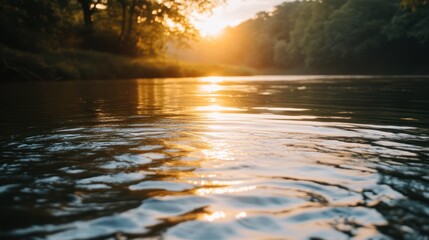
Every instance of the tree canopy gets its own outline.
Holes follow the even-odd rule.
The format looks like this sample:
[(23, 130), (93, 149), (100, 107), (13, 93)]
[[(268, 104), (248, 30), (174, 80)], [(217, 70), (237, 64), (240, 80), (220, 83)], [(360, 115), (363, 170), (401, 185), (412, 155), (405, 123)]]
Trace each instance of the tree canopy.
[(403, 7), (400, 2), (389, 0), (326, 0), (322, 1), (306, 1), (286, 2), (276, 7), (273, 12), (261, 13), (254, 18), (226, 30), (220, 38), (204, 42), (196, 52), (208, 52), (203, 58), (225, 63), (248, 65), (259, 69), (275, 67), (279, 69), (311, 73), (379, 73), (387, 72), (404, 73), (427, 72), (429, 64), (429, 5), (425, 5), (425, 1), (404, 1), (403, 4), (419, 4), (418, 8)]
[(163, 49), (168, 39), (180, 40), (194, 36), (198, 33), (188, 17), (194, 12), (205, 12), (222, 3), (223, 0), (78, 0), (0, 0), (0, 13), (2, 36), (0, 40), (2, 44), (23, 49), (34, 49), (58, 47), (69, 48), (86, 48), (117, 53), (133, 55), (154, 55)]
[[(200, 60), (210, 60), (220, 63), (237, 64), (260, 68), (296, 69), (305, 72), (388, 72), (392, 70), (408, 73), (421, 72), (428, 67), (429, 59), (429, 0), (333, 0), (309, 1), (286, 2), (278, 6), (271, 12), (262, 12), (235, 27), (228, 28), (220, 38), (205, 41), (195, 52)], [(199, 35), (190, 18), (193, 12), (207, 12), (227, 0), (0, 0), (0, 46), (34, 52), (61, 49), (87, 49), (131, 56), (155, 56), (163, 52), (170, 43), (183, 41)]]

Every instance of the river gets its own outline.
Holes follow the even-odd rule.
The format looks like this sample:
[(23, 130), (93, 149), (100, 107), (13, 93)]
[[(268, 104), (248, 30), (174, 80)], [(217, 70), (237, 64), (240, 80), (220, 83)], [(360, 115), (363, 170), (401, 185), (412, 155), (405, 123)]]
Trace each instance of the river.
[(1, 112), (0, 133), (0, 238), (15, 239), (124, 239), (128, 238), (173, 239), (429, 239), (429, 79), (424, 77), (351, 76), (254, 76), (250, 77), (221, 77), (108, 81), (89, 81), (2, 83), (0, 93)]

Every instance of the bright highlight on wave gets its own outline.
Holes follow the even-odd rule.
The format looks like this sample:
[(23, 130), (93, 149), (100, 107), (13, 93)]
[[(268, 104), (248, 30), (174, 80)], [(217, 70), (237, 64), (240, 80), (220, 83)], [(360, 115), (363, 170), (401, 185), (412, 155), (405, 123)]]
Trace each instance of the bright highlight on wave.
[(215, 212), (211, 214), (206, 214), (204, 215), (204, 219), (210, 222), (220, 219), (225, 218), (226, 216), (225, 212), (221, 211), (217, 211), (219, 212)]
[(213, 83), (206, 85), (202, 85), (201, 88), (202, 91), (209, 93), (213, 93), (219, 91), (223, 89), (222, 86), (219, 85), (215, 83)]
[(195, 108), (196, 111), (200, 111), (215, 112), (235, 111), (246, 111), (246, 109), (243, 109), (231, 107), (225, 107), (217, 105), (213, 105), (209, 106), (199, 107)]
[(247, 213), (243, 211), (235, 214), (222, 211), (217, 211), (210, 214), (205, 214), (202, 216), (202, 220), (203, 219), (210, 222), (214, 222), (214, 221), (223, 219), (228, 218), (232, 218), (232, 217), (236, 219), (246, 218), (247, 217)]
[(216, 83), (223, 82), (225, 78), (226, 77), (214, 76), (210, 76), (208, 77), (204, 77), (200, 78), (201, 82), (207, 82)]
[(196, 194), (202, 196), (214, 194), (230, 194), (244, 192), (250, 191), (256, 189), (256, 186), (243, 186), (241, 187), (234, 187), (216, 188), (203, 188), (196, 190)]

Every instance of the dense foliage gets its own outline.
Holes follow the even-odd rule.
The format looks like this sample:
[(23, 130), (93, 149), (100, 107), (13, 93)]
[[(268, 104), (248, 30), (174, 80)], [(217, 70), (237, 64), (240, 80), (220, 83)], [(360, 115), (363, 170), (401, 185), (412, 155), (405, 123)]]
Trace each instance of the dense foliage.
[[(200, 61), (209, 59), (217, 63), (245, 65), (261, 69), (272, 69), (291, 72), (310, 73), (428, 73), (429, 67), (429, 0), (308, 0), (306, 1), (286, 2), (280, 5), (272, 12), (261, 12), (255, 17), (225, 31), (222, 37), (204, 42), (194, 53)], [(91, 50), (93, 54), (101, 52), (132, 57), (158, 56), (173, 42), (178, 42), (195, 37), (198, 33), (189, 18), (191, 12), (202, 12), (207, 11), (227, 0), (0, 0), (0, 50), (1, 55), (0, 68), (2, 76), (19, 76), (24, 72), (29, 72), (25, 78), (30, 79), (34, 72), (43, 72), (51, 52)], [(71, 75), (67, 73), (69, 67), (64, 64), (54, 70), (50, 70), (52, 78), (67, 78), (67, 76), (84, 76), (83, 70)], [(31, 56), (35, 56), (41, 61), (31, 61)], [(59, 60), (62, 55), (54, 54)], [(93, 64), (103, 65), (102, 61)], [(85, 66), (77, 67), (85, 70)]]
[(2, 33), (0, 39), (0, 44), (13, 48), (30, 51), (64, 48), (88, 49), (128, 55), (155, 55), (163, 50), (167, 41), (176, 41), (194, 36), (198, 33), (190, 21), (189, 16), (192, 12), (200, 12), (209, 11), (223, 0), (104, 0), (0, 0), (0, 29)]
[(169, 77), (202, 76), (217, 74), (234, 75), (250, 74), (247, 69), (215, 64), (206, 65), (181, 62), (160, 57), (166, 47), (167, 43), (178, 42), (194, 37), (197, 33), (189, 18), (191, 13), (209, 11), (224, 0), (83, 0), (0, 0), (0, 81), (21, 80), (103, 79), (155, 77)]
[(403, 2), (388, 0), (325, 0), (321, 1), (307, 1), (287, 2), (277, 6), (273, 12), (267, 13), (263, 12), (258, 14), (255, 18), (247, 21), (235, 27), (227, 29), (221, 37), (206, 42), (196, 51), (208, 53), (203, 57), (226, 63), (242, 64), (258, 68), (273, 68), (287, 70), (291, 72), (316, 73), (427, 73), (429, 69), (429, 8), (425, 1), (411, 1), (407, 0)]

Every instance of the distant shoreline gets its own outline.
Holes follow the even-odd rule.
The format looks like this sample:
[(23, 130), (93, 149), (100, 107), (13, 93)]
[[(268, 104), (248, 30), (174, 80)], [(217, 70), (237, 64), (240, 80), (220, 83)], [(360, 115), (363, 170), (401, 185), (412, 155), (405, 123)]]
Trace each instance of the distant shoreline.
[(166, 58), (135, 58), (94, 51), (82, 50), (64, 50), (52, 52), (45, 52), (33, 53), (0, 46), (1, 61), (0, 62), (0, 81), (51, 81), (74, 80), (118, 79), (149, 78), (192, 77), (214, 76), (213, 75), (237, 76), (241, 75), (248, 76), (253, 74), (251, 69), (242, 67), (220, 64), (203, 64), (187, 62)]
[(84, 50), (64, 50), (52, 52), (46, 52), (32, 53), (5, 47), (0, 47), (1, 58), (0, 67), (0, 81), (14, 82), (15, 81), (32, 81), (95, 80), (116, 80), (131, 79), (201, 77), (216, 76), (305, 76), (307, 80), (309, 76), (337, 76), (334, 78), (347, 78), (360, 76), (364, 77), (425, 78), (429, 77), (429, 74), (424, 74), (419, 71), (414, 74), (411, 73), (374, 71), (372, 72), (322, 71), (303, 69), (293, 69), (287, 70), (278, 68), (262, 69), (255, 69), (239, 66), (210, 63), (202, 63), (188, 62), (166, 58), (134, 58), (100, 52)]

